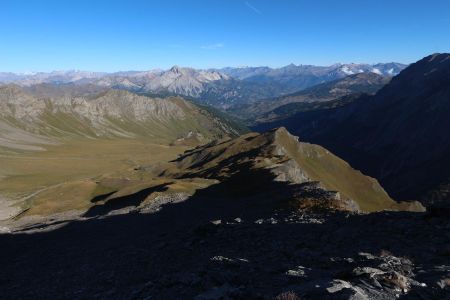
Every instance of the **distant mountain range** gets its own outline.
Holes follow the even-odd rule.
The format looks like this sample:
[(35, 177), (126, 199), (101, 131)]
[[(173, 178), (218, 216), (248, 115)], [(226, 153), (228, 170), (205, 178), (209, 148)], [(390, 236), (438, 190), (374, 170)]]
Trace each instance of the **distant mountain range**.
[(421, 199), (426, 203), (450, 203), (450, 136), (448, 132), (450, 125), (450, 54), (434, 54), (414, 63), (404, 70), (374, 96), (365, 95), (351, 100), (338, 100), (332, 105), (320, 105), (314, 109), (296, 113), (284, 119), (258, 125), (256, 129), (263, 130), (284, 125), (292, 132), (305, 140), (322, 145), (335, 153), (366, 173), (377, 178), (395, 199)]
[(47, 73), (42, 72), (21, 74), (11, 73), (0, 73), (0, 84), (13, 83), (22, 86), (31, 86), (43, 84), (63, 85), (61, 84), (90, 85), (106, 88), (122, 89), (140, 93), (163, 96), (182, 96), (191, 98), (203, 103), (223, 109), (227, 109), (232, 106), (257, 100), (271, 98), (299, 91), (317, 84), (340, 79), (349, 75), (361, 73), (375, 73), (385, 76), (393, 76), (399, 73), (406, 65), (396, 63), (370, 65), (362, 64), (338, 64), (327, 67), (292, 65), (277, 69), (265, 67), (249, 68), (231, 68), (203, 70), (175, 66), (168, 70), (131, 71), (111, 73), (74, 71), (58, 71)]
[(359, 73), (335, 80), (323, 83), (298, 92), (274, 98), (255, 101), (234, 106), (230, 108), (229, 112), (241, 117), (251, 124), (267, 122), (289, 117), (297, 112), (307, 110), (322, 104), (329, 105), (330, 101), (338, 99), (345, 96), (364, 94), (372, 94), (376, 92), (389, 82), (392, 77), (383, 76), (373, 73)]
[(261, 83), (274, 82), (293, 89), (294, 91), (298, 91), (322, 83), (342, 78), (359, 73), (373, 73), (384, 76), (394, 76), (399, 74), (408, 65), (396, 63), (360, 64), (336, 64), (329, 66), (297, 65), (291, 64), (287, 66), (279, 68), (259, 67), (225, 68), (217, 70), (221, 72), (235, 78), (242, 80)]

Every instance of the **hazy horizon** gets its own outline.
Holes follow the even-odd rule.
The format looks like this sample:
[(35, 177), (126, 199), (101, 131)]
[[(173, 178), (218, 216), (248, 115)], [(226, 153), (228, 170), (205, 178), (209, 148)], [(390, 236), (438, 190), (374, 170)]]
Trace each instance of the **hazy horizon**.
[[(190, 68), (200, 70), (218, 70), (228, 68), (261, 68), (266, 67), (274, 69), (286, 67), (290, 65), (303, 66), (329, 67), (335, 65), (363, 64), (372, 65), (380, 64), (397, 63), (408, 65), (415, 62), (414, 61), (407, 63), (396, 61), (385, 61), (383, 62), (337, 62), (332, 64), (324, 65), (319, 65), (304, 63), (291, 63), (284, 65), (277, 66), (265, 65), (251, 65), (229, 66), (212, 67), (202, 68), (198, 68), (190, 66), (181, 65), (175, 64), (169, 67), (165, 68), (158, 67), (154, 68), (142, 69), (128, 69), (108, 71), (99, 70), (77, 69), (55, 69), (46, 71), (36, 70), (30, 70), (21, 72), (17, 72), (6, 70), (1, 70), (0, 68), (0, 73), (11, 73), (19, 75), (31, 75), (41, 73), (64, 72), (83, 72), (100, 73), (111, 74), (123, 72), (142, 72), (161, 71), (165, 71), (169, 70), (174, 67), (186, 68)], [(423, 57), (416, 59), (416, 61), (421, 59)]]

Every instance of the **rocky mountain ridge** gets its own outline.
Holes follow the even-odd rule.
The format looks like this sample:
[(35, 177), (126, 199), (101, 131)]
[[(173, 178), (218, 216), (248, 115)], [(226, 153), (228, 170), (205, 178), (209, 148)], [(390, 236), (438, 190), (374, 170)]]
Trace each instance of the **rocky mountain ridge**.
[[(40, 72), (24, 74), (6, 73), (0, 73), (0, 83), (6, 84), (13, 83), (21, 86), (30, 87), (43, 84), (62, 85), (74, 84), (79, 85), (91, 85), (106, 88), (122, 89), (136, 92), (162, 96), (181, 96), (194, 98), (202, 103), (211, 105), (222, 109), (226, 109), (231, 106), (255, 100), (269, 98), (295, 92), (320, 83), (336, 80), (353, 74), (374, 72), (384, 76), (394, 76), (403, 68), (402, 64), (392, 64), (379, 64), (371, 66), (359, 64), (341, 65), (334, 65), (329, 67), (301, 66), (290, 65), (280, 69), (260, 68), (250, 68), (259, 75), (244, 76), (240, 73), (245, 69), (237, 69), (229, 68), (204, 70), (175, 66), (168, 70), (132, 71), (111, 73), (76, 71), (58, 71), (47, 73)], [(258, 76), (265, 76), (263, 80), (257, 79)], [(261, 71), (265, 75), (260, 75)]]
[(9, 85), (0, 88), (0, 146), (15, 149), (29, 149), (39, 147), (31, 145), (42, 140), (44, 144), (49, 140), (56, 141), (73, 137), (96, 138), (120, 137), (125, 138), (144, 136), (157, 139), (174, 140), (186, 136), (191, 132), (196, 132), (206, 140), (238, 135), (240, 130), (229, 121), (191, 103), (181, 98), (174, 97), (166, 99), (148, 97), (118, 90), (110, 90), (87, 96), (67, 96), (51, 98), (37, 98), (27, 91), (17, 86)]
[[(261, 131), (271, 127), (284, 126), (309, 141), (320, 144), (332, 150), (357, 167), (379, 179), (383, 186), (396, 197), (404, 200), (421, 198), (424, 203), (428, 202), (426, 195), (432, 194), (434, 199), (440, 199), (440, 203), (448, 203), (448, 194), (445, 187), (449, 177), (449, 149), (450, 142), (447, 130), (450, 126), (450, 94), (449, 90), (450, 66), (450, 55), (445, 53), (431, 55), (411, 65), (392, 80), (374, 96), (363, 96), (347, 105), (298, 113), (287, 119), (260, 126)], [(441, 190), (441, 196), (431, 192)]]
[(250, 182), (255, 181), (260, 170), (270, 170), (274, 182), (285, 182), (294, 186), (299, 186), (300, 191), (304, 188), (311, 191), (315, 190), (317, 194), (321, 196), (314, 200), (312, 195), (309, 200), (313, 203), (318, 202), (322, 206), (341, 210), (369, 212), (387, 209), (398, 210), (406, 209), (413, 210), (424, 210), (418, 202), (411, 205), (406, 203), (399, 204), (392, 200), (376, 180), (365, 176), (325, 149), (317, 145), (300, 142), (298, 138), (292, 135), (284, 128), (279, 128), (262, 134), (251, 133), (229, 141), (222, 141), (197, 147), (183, 155), (176, 161), (178, 169), (185, 170), (181, 173), (182, 178), (189, 177), (197, 177), (234, 182), (244, 174), (252, 179), (247, 180), (247, 187), (237, 187), (241, 190), (249, 189), (248, 193), (254, 193), (253, 189), (259, 189)]

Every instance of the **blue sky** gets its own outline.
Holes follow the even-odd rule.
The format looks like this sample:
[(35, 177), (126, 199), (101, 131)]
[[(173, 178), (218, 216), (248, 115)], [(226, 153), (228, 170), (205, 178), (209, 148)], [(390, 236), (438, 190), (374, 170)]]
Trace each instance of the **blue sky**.
[(24, 1), (0, 0), (0, 71), (12, 71), (16, 72), (73, 69), (98, 71), (143, 70), (155, 68), (168, 68), (173, 65), (189, 66), (201, 68), (252, 65), (282, 66), (290, 63), (326, 65), (338, 62), (386, 62), (395, 61), (409, 63), (435, 52), (450, 52), (450, 0), (272, 0), (221, 0), (117, 1), (76, 0), (70, 1)]

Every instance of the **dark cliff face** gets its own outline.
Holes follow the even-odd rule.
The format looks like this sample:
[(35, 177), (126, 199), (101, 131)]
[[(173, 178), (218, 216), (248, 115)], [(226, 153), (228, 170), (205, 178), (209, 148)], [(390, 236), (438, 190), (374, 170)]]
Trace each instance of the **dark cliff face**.
[(386, 86), (373, 96), (364, 96), (349, 104), (337, 108), (311, 111), (297, 114), (281, 123), (263, 124), (258, 129), (283, 125), (302, 139), (323, 145), (366, 173), (379, 179), (384, 187), (396, 198), (402, 200), (422, 198), (443, 184), (450, 176), (450, 84), (450, 54), (434, 54), (423, 59), (405, 69)]

